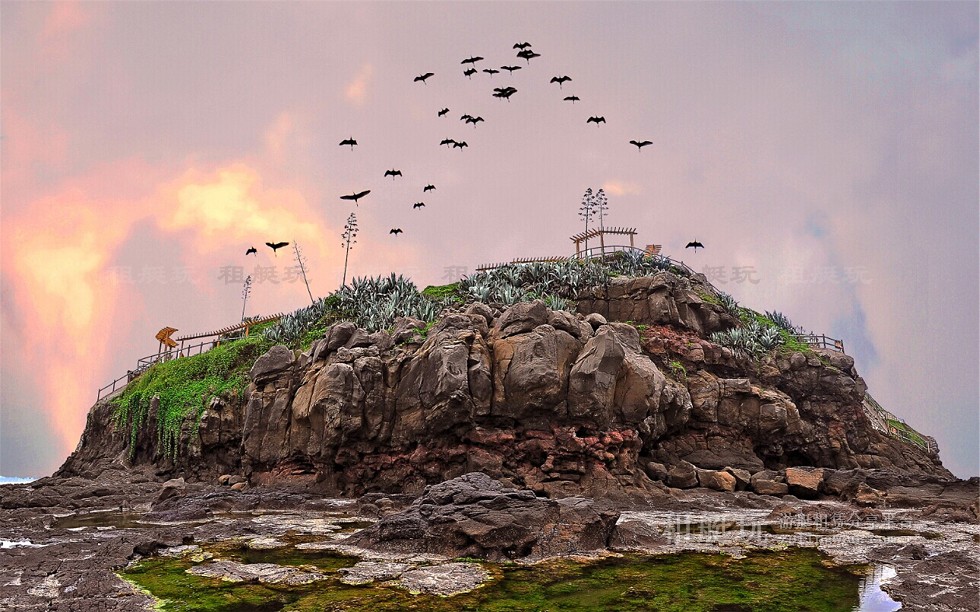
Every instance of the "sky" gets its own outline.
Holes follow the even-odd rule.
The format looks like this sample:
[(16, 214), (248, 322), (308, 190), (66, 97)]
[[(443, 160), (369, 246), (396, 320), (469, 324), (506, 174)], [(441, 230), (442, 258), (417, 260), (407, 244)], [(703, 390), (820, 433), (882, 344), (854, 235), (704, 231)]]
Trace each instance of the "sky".
[[(291, 275), (292, 247), (273, 253), (264, 242), (298, 242), (306, 258), (313, 295), (325, 296), (341, 284), (344, 256), (340, 234), (351, 211), (361, 230), (350, 254), (349, 277), (401, 272), (420, 285), (445, 284), (487, 262), (573, 253), (569, 236), (584, 229), (577, 211), (587, 187), (607, 191), (609, 225), (637, 227), (639, 244), (660, 244), (748, 307), (782, 312), (807, 329), (842, 339), (876, 400), (920, 431), (936, 437), (944, 464), (961, 478), (980, 473), (978, 262), (978, 5), (974, 2), (619, 3), (119, 2), (48, 3), (3, 1), (0, 13), (0, 475), (37, 476), (52, 473), (75, 447), (98, 389), (158, 349), (153, 334), (166, 325), (184, 334), (222, 328), (241, 317), (241, 274), (254, 276), (248, 315), (290, 311), (310, 303), (306, 288)], [(462, 59), (484, 56), (477, 69), (520, 64), (522, 70), (464, 77)], [(528, 62), (515, 56), (514, 43), (527, 41), (540, 56)], [(517, 87), (510, 101), (491, 97), (493, 87)], [(371, 189), (356, 206), (338, 196)], [(468, 142), (466, 149), (438, 146), (445, 137)], [(485, 118), (476, 128), (458, 120), (463, 113)], [(695, 253), (683, 246), (696, 238), (707, 247)], [(350, 136), (359, 142), (353, 149), (337, 145)], [(606, 117), (603, 125), (585, 123), (591, 115)], [(652, 140), (641, 152), (627, 142)], [(560, 88), (550, 78), (571, 76)]]

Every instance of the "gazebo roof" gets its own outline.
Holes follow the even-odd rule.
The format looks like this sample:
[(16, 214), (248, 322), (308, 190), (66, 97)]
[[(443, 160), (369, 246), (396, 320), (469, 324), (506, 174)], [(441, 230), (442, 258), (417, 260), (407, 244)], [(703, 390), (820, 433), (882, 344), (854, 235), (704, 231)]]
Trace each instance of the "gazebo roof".
[(603, 229), (597, 228), (571, 236), (570, 240), (574, 242), (578, 242), (596, 237), (602, 234), (606, 235), (610, 234), (619, 235), (636, 235), (636, 228), (618, 227), (608, 227)]

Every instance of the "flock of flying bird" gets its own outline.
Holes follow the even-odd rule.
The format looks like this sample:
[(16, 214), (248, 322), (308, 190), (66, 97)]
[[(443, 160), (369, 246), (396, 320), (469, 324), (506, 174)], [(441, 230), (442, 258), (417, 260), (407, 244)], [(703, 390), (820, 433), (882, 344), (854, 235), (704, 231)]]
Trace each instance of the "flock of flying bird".
[[(530, 42), (518, 42), (512, 48), (518, 50), (517, 57), (525, 60), (528, 66), (532, 59), (542, 56), (534, 51)], [(461, 61), (461, 65), (470, 65), (462, 73), (469, 79), (478, 72), (477, 64), (486, 58), (479, 56), (471, 56)], [(492, 96), (499, 99), (505, 99), (509, 102), (511, 97), (518, 91), (514, 86), (494, 87)], [(503, 65), (500, 69), (486, 68), (481, 71), (492, 77), (502, 71), (507, 71), (510, 76), (516, 71), (524, 69), (519, 65)], [(370, 189), (339, 196), (341, 200), (352, 201), (358, 206), (359, 200), (372, 193)], [(446, 137), (439, 144), (455, 149), (469, 148), (467, 142)], [(483, 117), (464, 114), (459, 119), (476, 128), (478, 124), (485, 121)], [(550, 83), (557, 83), (561, 90), (564, 84), (573, 81), (569, 75), (558, 75), (551, 78)], [(428, 79), (436, 75), (432, 72), (426, 72), (415, 77), (413, 82), (427, 84)], [(585, 124), (593, 123), (597, 126), (607, 123), (604, 116), (589, 116)], [(348, 146), (353, 150), (359, 143), (352, 136), (339, 142), (339, 146)], [(650, 140), (634, 140), (628, 142), (636, 147), (638, 151), (651, 144)], [(395, 169), (385, 170), (384, 178), (402, 177), (402, 171)], [(275, 254), (278, 249), (288, 245), (288, 242), (266, 242)], [(581, 100), (577, 95), (564, 96), (563, 100), (573, 104)], [(446, 117), (450, 111), (447, 106), (436, 112), (438, 118)], [(704, 248), (700, 242), (693, 241), (684, 248)], [(433, 184), (427, 184), (423, 189), (423, 194), (437, 189)], [(388, 233), (396, 236), (404, 231), (400, 228), (392, 228)], [(413, 209), (425, 208), (425, 203), (420, 201), (413, 204)], [(256, 249), (251, 246), (245, 254), (256, 254)]]

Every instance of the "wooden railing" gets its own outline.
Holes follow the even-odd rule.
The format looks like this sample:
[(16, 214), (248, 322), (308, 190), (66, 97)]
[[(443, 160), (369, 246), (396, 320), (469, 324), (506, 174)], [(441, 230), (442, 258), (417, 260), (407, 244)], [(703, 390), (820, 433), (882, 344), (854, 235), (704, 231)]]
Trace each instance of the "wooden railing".
[[(138, 359), (136, 367), (98, 390), (97, 395), (97, 402), (123, 388), (129, 383), (157, 363), (162, 363), (183, 357), (188, 357), (201, 354), (218, 346), (222, 343), (240, 339), (245, 335), (234, 335), (220, 338), (185, 347), (180, 350), (172, 349)], [(119, 384), (125, 379), (125, 384)]]
[[(905, 421), (884, 408), (869, 394), (865, 393), (863, 404), (865, 413), (874, 428), (881, 433), (915, 446), (932, 456), (938, 456), (939, 450), (938, 445), (933, 437), (920, 434), (912, 435), (908, 430), (914, 431)], [(896, 427), (892, 422), (900, 423), (903, 427)]]
[(647, 255), (646, 250), (630, 245), (601, 245), (582, 250), (568, 258), (587, 259), (608, 258), (620, 252), (631, 252), (643, 255)]
[(836, 351), (841, 353), (845, 353), (842, 340), (826, 336), (827, 335), (810, 333), (808, 334), (801, 334), (795, 335), (796, 339), (809, 345), (816, 348), (826, 349)]
[[(179, 348), (170, 349), (138, 359), (136, 367), (98, 390), (97, 395), (97, 402), (124, 388), (129, 383), (155, 364), (164, 362), (183, 357), (187, 357), (200, 354), (218, 346), (222, 343), (248, 336), (251, 327), (264, 323), (277, 320), (282, 317), (282, 313), (268, 316), (258, 316), (215, 331), (196, 334), (187, 335), (174, 339), (180, 342)], [(203, 338), (212, 338), (193, 345), (185, 346), (184, 341)]]
[(551, 263), (564, 261), (569, 258), (561, 256), (548, 256), (546, 257), (537, 257), (517, 258), (507, 262), (481, 264), (475, 268), (479, 272), (485, 272), (510, 265), (536, 263)]
[[(607, 258), (614, 256), (618, 253), (627, 252), (645, 256), (652, 256), (647, 250), (630, 245), (608, 245), (604, 247), (600, 246), (587, 249), (567, 257), (561, 256), (516, 258), (508, 262), (500, 262), (480, 264), (475, 268), (479, 272), (485, 272), (510, 265), (519, 264), (538, 263), (542, 262), (547, 263), (578, 259), (601, 259), (603, 255)], [(652, 255), (667, 262), (671, 265), (682, 270), (690, 275), (698, 274), (684, 262), (659, 254)]]

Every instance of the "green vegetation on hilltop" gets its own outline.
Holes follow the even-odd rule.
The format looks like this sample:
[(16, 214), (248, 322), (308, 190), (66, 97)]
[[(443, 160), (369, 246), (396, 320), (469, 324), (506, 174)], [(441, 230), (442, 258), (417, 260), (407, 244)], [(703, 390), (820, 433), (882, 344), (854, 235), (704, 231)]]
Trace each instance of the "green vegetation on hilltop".
[(159, 397), (157, 438), (161, 454), (174, 459), (179, 453), (178, 443), (182, 426), (191, 417), (195, 428), (199, 422), (199, 418), (212, 398), (232, 394), (242, 395), (248, 384), (248, 372), (255, 360), (273, 345), (262, 334), (256, 334), (246, 338), (230, 341), (201, 354), (155, 364), (127, 386), (123, 393), (113, 400), (113, 425), (117, 428), (129, 428), (131, 454), (135, 452), (137, 436), (146, 424), (151, 401), (155, 397)]
[(356, 278), (329, 296), (283, 317), (264, 331), (266, 337), (272, 342), (304, 350), (334, 322), (349, 321), (369, 331), (392, 328), (396, 317), (413, 317), (428, 322), (434, 321), (444, 308), (458, 306), (474, 301), (505, 306), (524, 301), (543, 299), (553, 310), (573, 310), (573, 299), (583, 290), (604, 284), (611, 276), (642, 276), (669, 270), (686, 276), (686, 271), (678, 269), (666, 258), (619, 252), (610, 262), (570, 260), (507, 265), (469, 276), (458, 282), (440, 286), (429, 286), (420, 291), (412, 281), (400, 275)]

